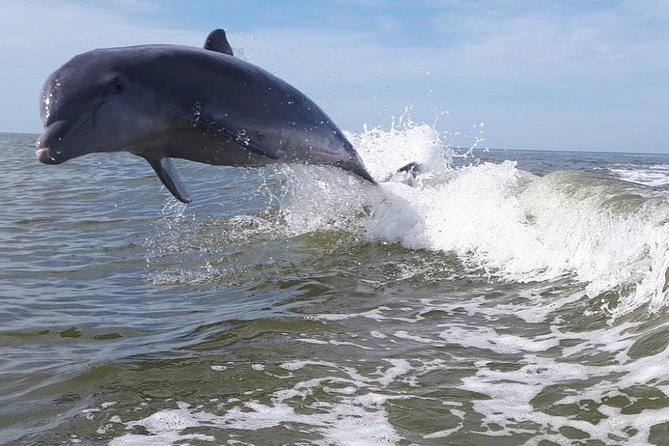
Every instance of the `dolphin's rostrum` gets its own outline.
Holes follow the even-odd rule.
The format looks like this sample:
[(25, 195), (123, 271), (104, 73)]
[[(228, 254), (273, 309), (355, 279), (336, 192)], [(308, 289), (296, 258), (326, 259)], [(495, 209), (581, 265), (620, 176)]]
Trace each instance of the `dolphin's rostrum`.
[(169, 191), (182, 202), (191, 202), (170, 158), (181, 158), (215, 165), (258, 166), (280, 162), (327, 164), (340, 167), (374, 184), (355, 150), (339, 129), (314, 102), (286, 82), (258, 67), (235, 57), (223, 30), (218, 28), (208, 35), (204, 48), (168, 45), (147, 45), (93, 50), (76, 56), (53, 73), (43, 87), (40, 108), (44, 131), (36, 143), (36, 156), (42, 163), (57, 164), (88, 153), (127, 151), (146, 159)]

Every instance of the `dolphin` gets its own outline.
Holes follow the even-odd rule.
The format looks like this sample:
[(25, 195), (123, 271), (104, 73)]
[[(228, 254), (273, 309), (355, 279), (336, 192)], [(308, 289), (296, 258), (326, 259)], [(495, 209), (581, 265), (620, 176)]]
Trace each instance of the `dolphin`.
[(371, 183), (376, 184), (351, 144), (332, 120), (310, 99), (291, 85), (261, 68), (235, 57), (224, 30), (216, 29), (209, 34), (203, 48), (172, 45), (151, 45), (98, 49), (79, 54), (59, 68), (47, 79), (41, 92), (40, 113), (44, 129), (36, 144), (36, 156), (41, 163), (56, 164), (90, 153), (127, 151), (146, 159), (165, 186), (179, 200), (187, 204), (191, 199), (173, 166), (172, 157), (215, 165), (254, 167), (275, 163), (306, 163), (338, 166)]

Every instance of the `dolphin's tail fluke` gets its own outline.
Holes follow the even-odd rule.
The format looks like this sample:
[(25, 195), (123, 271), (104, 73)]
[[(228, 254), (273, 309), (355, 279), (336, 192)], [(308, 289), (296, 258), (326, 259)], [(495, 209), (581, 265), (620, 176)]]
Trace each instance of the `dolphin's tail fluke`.
[[(340, 162), (335, 164), (341, 168), (348, 171), (365, 180), (373, 184), (378, 184), (361, 163), (353, 162)], [(405, 173), (410, 175), (410, 178), (416, 178), (417, 175), (423, 171), (423, 166), (416, 162), (411, 162), (395, 171), (395, 173), (390, 175), (387, 179), (398, 173)]]
[(424, 172), (424, 166), (416, 162), (412, 162), (407, 164), (392, 172), (385, 177), (383, 181), (389, 181), (394, 178), (399, 179), (406, 184), (413, 185), (413, 182), (420, 173)]
[(423, 171), (423, 167), (418, 163), (416, 162), (412, 162), (400, 168), (395, 172), (400, 173), (408, 173), (414, 178), (415, 178), (417, 174), (421, 173)]

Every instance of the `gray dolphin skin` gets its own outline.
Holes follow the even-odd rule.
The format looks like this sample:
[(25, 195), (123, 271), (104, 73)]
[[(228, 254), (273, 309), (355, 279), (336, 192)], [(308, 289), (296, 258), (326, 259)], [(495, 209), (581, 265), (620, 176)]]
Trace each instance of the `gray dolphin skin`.
[(192, 201), (176, 172), (171, 157), (216, 165), (253, 167), (276, 163), (311, 163), (337, 166), (375, 184), (358, 155), (340, 130), (316, 104), (295, 88), (263, 69), (235, 57), (222, 29), (216, 29), (207, 38), (204, 48), (169, 45), (147, 45), (93, 50), (76, 56), (54, 72), (46, 81), (41, 94), (40, 111), (44, 130), (36, 143), (36, 157), (45, 164), (58, 164), (89, 153), (126, 151), (145, 158), (174, 197), (185, 203)]

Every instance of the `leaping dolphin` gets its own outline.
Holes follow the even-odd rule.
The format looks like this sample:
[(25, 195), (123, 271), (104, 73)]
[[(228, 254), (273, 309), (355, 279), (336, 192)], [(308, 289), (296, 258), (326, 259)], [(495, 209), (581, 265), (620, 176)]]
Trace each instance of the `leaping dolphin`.
[(223, 29), (216, 29), (210, 33), (203, 48), (169, 45), (147, 45), (92, 50), (76, 56), (55, 71), (45, 82), (41, 95), (40, 112), (44, 130), (36, 143), (36, 156), (42, 163), (57, 164), (88, 153), (126, 151), (145, 158), (174, 197), (185, 203), (192, 201), (176, 172), (171, 158), (180, 158), (215, 165), (242, 166), (259, 166), (280, 162), (327, 164), (342, 168), (370, 182), (375, 183), (350, 143), (327, 115), (311, 100), (295, 88), (267, 71), (235, 57)]

